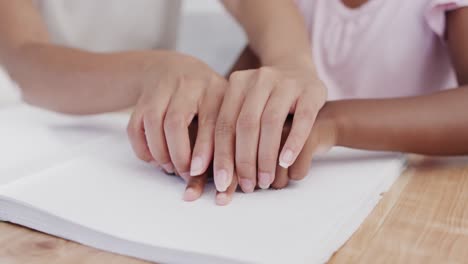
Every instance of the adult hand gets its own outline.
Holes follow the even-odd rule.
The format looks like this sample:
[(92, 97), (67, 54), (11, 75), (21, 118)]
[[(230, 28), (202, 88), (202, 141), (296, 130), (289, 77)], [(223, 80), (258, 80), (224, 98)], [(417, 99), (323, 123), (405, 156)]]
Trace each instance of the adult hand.
[[(285, 188), (291, 180), (296, 181), (304, 179), (308, 174), (314, 155), (320, 153), (326, 152), (337, 143), (338, 131), (335, 120), (324, 114), (318, 117), (310, 134), (307, 139), (305, 144), (294, 163), (287, 169), (276, 164), (276, 175), (275, 179), (271, 185), (272, 188), (279, 189)], [(189, 201), (194, 201), (201, 196), (207, 182), (207, 177), (210, 177), (209, 171), (201, 176), (190, 178), (184, 196), (184, 200)], [(237, 177), (234, 177), (232, 182), (225, 192), (221, 192), (217, 191), (215, 200), (218, 205), (226, 205), (230, 203), (237, 186)], [(283, 146), (290, 133), (292, 126), (292, 119), (288, 118), (285, 123), (284, 127), (281, 134), (281, 146)], [(190, 130), (194, 132), (197, 130), (195, 126)], [(195, 139), (197, 135), (193, 134), (191, 138)]]
[[(222, 100), (227, 84), (226, 80), (212, 70), (204, 63), (192, 57), (178, 53), (164, 51), (166, 52), (155, 52), (154, 57), (150, 57), (143, 70), (146, 79), (142, 81), (141, 93), (128, 125), (128, 135), (133, 148), (137, 156), (142, 160), (152, 163), (156, 166), (161, 166), (167, 173), (176, 173), (188, 181), (191, 175), (195, 176), (203, 174), (207, 169), (213, 156), (215, 125)], [(198, 135), (192, 153), (190, 144), (188, 127), (196, 115), (199, 123)]]
[(279, 157), (279, 165), (285, 169), (292, 165), (301, 151), (308, 138), (318, 112), (325, 103), (327, 95), (326, 89), (316, 75), (312, 60), (308, 58), (292, 58), (258, 69), (234, 72), (229, 79), (229, 87), (225, 95), (216, 126), (214, 165), (214, 178), (218, 192), (223, 192), (229, 187), (236, 171), (240, 185), (244, 192), (252, 192), (257, 185), (261, 188), (266, 189), (275, 182), (282, 131), (286, 119), (289, 114), (294, 114), (294, 118), (290, 132), (285, 142)]

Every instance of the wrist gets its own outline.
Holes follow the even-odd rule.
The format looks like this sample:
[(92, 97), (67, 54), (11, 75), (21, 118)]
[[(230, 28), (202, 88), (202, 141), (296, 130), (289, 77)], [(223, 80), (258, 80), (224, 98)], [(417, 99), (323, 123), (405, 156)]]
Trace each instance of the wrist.
[(264, 66), (292, 66), (297, 65), (306, 66), (311, 68), (315, 70), (315, 67), (313, 62), (312, 55), (309, 50), (305, 51), (283, 52), (279, 54), (260, 56), (261, 64)]
[(345, 124), (346, 124), (345, 120), (345, 116), (342, 114), (337, 106), (337, 101), (329, 101), (321, 109), (317, 118), (323, 123), (326, 129), (326, 133), (332, 146), (344, 146), (343, 138), (343, 133)]
[(133, 84), (131, 89), (136, 89), (139, 99), (146, 89), (153, 89), (159, 81), (163, 77), (170, 67), (170, 64), (174, 56), (173, 52), (161, 50), (153, 51), (135, 52), (132, 57), (132, 61), (128, 64), (131, 69), (128, 71), (132, 73), (134, 86)]

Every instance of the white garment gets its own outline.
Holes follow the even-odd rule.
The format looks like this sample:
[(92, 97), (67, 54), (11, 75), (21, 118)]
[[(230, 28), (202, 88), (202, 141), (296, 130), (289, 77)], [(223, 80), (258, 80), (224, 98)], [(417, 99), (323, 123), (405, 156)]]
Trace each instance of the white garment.
[(36, 0), (35, 3), (42, 15), (54, 43), (66, 46), (101, 52), (119, 51), (133, 49), (170, 49), (175, 48), (181, 2), (180, 0), (63, 0)]

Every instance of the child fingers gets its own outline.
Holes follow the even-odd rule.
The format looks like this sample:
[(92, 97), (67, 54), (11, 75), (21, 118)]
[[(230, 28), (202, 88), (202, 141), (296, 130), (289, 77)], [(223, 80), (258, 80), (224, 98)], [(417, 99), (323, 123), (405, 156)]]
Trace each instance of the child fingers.
[(314, 99), (312, 95), (308, 94), (303, 94), (305, 95), (300, 96), (294, 114), (292, 127), (284, 146), (281, 152), (279, 162), (280, 166), (287, 168), (293, 164), (303, 147), (311, 131), (313, 125), (315, 121), (317, 115), (320, 108), (318, 105), (313, 103)]
[(297, 97), (291, 92), (283, 88), (284, 89), (275, 89), (271, 95), (265, 108), (262, 115), (258, 155), (258, 166), (259, 180), (261, 183), (261, 176), (267, 174), (268, 176), (268, 181), (263, 185), (266, 189), (276, 178), (275, 172), (277, 168), (278, 160), (278, 156), (284, 125), (290, 109)]
[(276, 164), (277, 168), (276, 169), (276, 176), (272, 184), (271, 185), (272, 188), (276, 189), (280, 189), (284, 188), (288, 185), (289, 179), (288, 173), (288, 169), (286, 169)]
[[(282, 167), (278, 164), (276, 164), (276, 175), (275, 179), (272, 184), (272, 187), (276, 189), (280, 189), (285, 188), (288, 184), (289, 180), (288, 169), (286, 169)], [(291, 127), (291, 118), (287, 118), (284, 124), (284, 126), (281, 132), (281, 137), (280, 146), (283, 146), (290, 131)]]
[(190, 177), (188, 180), (186, 188), (184, 193), (183, 200), (187, 201), (189, 202), (194, 201), (201, 197), (203, 193), (207, 180), (207, 173), (203, 173), (202, 175), (194, 177)]
[(181, 176), (188, 177), (190, 174), (191, 149), (189, 133), (189, 126), (198, 111), (198, 103), (204, 84), (203, 82), (194, 80), (188, 81), (181, 80), (178, 85), (178, 88), (171, 98), (164, 120), (164, 134), (166, 139), (167, 145), (171, 159), (176, 169), (180, 174)]
[(236, 190), (238, 185), (237, 176), (235, 175), (233, 175), (233, 179), (230, 185), (225, 192), (217, 192), (215, 200), (216, 204), (222, 206), (228, 205), (232, 200), (234, 194)]

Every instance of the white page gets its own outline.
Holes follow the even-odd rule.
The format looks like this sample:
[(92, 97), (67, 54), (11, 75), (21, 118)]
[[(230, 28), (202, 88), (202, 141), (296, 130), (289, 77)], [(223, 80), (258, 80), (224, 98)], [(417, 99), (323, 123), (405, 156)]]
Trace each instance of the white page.
[(80, 117), (63, 115), (22, 104), (17, 104), (0, 110), (0, 185), (5, 184), (19, 178), (46, 168), (58, 162), (66, 160), (73, 156), (73, 150), (102, 137), (124, 130), (129, 116), (122, 114), (112, 114), (85, 116)]
[[(252, 263), (324, 263), (352, 234), (380, 199), (380, 193), (385, 192), (400, 173), (401, 163), (398, 158), (373, 159), (356, 162), (315, 162), (310, 174), (305, 180), (292, 184), (284, 190), (259, 191), (251, 194), (236, 193), (232, 204), (224, 208), (214, 205), (214, 188), (210, 186), (208, 191), (198, 202), (188, 203), (181, 200), (184, 185), (179, 178), (167, 176), (150, 166), (135, 159), (124, 134), (104, 141), (101, 145), (97, 145), (93, 151), (36, 175), (22, 179), (2, 188), (0, 193), (3, 198), (14, 199), (84, 227), (130, 241), (152, 246), (178, 250), (195, 254), (210, 255)], [(175, 261), (175, 259), (165, 259), (157, 255), (135, 253), (127, 246), (99, 243), (96, 239), (69, 232), (65, 234), (57, 234), (84, 244), (111, 251), (155, 261)], [(3, 219), (24, 224), (29, 223), (17, 216), (0, 215)], [(41, 223), (31, 227), (48, 233), (47, 224)], [(193, 263), (189, 258), (182, 262)]]

